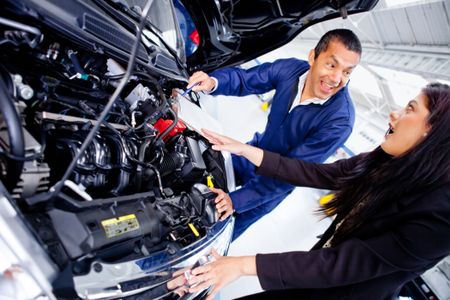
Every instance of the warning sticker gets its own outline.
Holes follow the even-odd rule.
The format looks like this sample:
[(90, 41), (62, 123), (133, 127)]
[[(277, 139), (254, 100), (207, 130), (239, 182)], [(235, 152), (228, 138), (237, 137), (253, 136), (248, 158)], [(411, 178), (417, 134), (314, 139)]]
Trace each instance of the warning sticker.
[(115, 218), (104, 220), (101, 223), (105, 231), (107, 238), (115, 237), (126, 233), (131, 231), (139, 229), (139, 223), (134, 213), (128, 215), (122, 216), (118, 218)]

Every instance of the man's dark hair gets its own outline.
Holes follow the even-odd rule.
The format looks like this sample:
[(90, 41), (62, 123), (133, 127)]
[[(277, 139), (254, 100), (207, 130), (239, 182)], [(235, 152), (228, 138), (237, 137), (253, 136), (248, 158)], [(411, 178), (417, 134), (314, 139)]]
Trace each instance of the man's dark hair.
[(347, 49), (356, 53), (361, 57), (362, 49), (361, 43), (359, 39), (351, 30), (345, 29), (335, 29), (330, 31), (329, 31), (323, 35), (317, 44), (315, 48), (315, 58), (317, 58), (321, 52), (326, 51), (330, 42), (336, 40), (343, 44)]

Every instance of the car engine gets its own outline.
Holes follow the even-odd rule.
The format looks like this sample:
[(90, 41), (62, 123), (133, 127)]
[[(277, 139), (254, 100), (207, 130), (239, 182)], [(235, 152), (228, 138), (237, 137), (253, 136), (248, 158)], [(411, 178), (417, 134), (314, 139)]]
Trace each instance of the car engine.
[[(93, 260), (114, 263), (118, 263), (162, 251), (170, 254), (201, 239), (218, 219), (214, 204), (215, 195), (206, 187), (208, 183), (227, 191), (227, 182), (222, 154), (212, 150), (206, 139), (180, 121), (176, 113), (178, 90), (186, 86), (186, 82), (136, 67), (105, 120), (97, 121), (124, 74), (125, 64), (102, 51), (93, 51), (54, 33), (50, 28), (42, 27), (38, 32), (3, 21), (1, 28), (3, 33), (0, 43), (0, 177), (18, 209), (39, 241), (60, 270), (74, 276), (88, 273), (94, 267)], [(102, 124), (85, 150), (81, 147), (98, 121)], [(59, 182), (71, 164), (75, 165), (67, 180)], [(54, 188), (58, 183), (63, 186), (58, 192)]]

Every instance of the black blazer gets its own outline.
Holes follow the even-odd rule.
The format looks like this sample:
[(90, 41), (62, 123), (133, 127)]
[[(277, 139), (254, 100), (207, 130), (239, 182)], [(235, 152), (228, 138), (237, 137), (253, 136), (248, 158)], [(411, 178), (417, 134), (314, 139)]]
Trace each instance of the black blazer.
[[(326, 231), (319, 242), (308, 252), (302, 251), (273, 254), (257, 254), (256, 261), (258, 278), (264, 290), (292, 289), (281, 293), (283, 298), (302, 299), (391, 299), (397, 295), (402, 285), (427, 270), (450, 253), (450, 179), (439, 187), (431, 191), (399, 198), (394, 201), (385, 209), (376, 213), (373, 217), (363, 223), (353, 232), (351, 237), (335, 246), (328, 248), (321, 248), (334, 231), (335, 223)], [(346, 160), (324, 165), (304, 162), (297, 159), (282, 157), (278, 154), (265, 151), (262, 163), (258, 170), (259, 174), (276, 178), (297, 185), (335, 190), (339, 189), (334, 178), (341, 176), (353, 168), (358, 161), (363, 159), (368, 154), (362, 154)], [(309, 295), (300, 298), (294, 295)]]

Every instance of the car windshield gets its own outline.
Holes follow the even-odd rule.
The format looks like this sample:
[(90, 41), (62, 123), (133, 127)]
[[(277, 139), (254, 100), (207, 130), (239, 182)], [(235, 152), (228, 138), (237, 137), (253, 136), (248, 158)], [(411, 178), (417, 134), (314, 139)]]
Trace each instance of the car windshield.
[[(150, 10), (147, 19), (148, 20), (147, 27), (143, 32), (143, 36), (153, 44), (155, 44), (162, 48), (170, 47), (171, 50), (175, 51), (179, 58), (183, 61), (185, 61), (185, 55), (183, 38), (181, 37), (180, 28), (174, 10), (172, 0), (149, 0), (151, 2)], [(147, 0), (110, 0), (121, 7), (124, 12), (136, 19), (141, 15)]]

